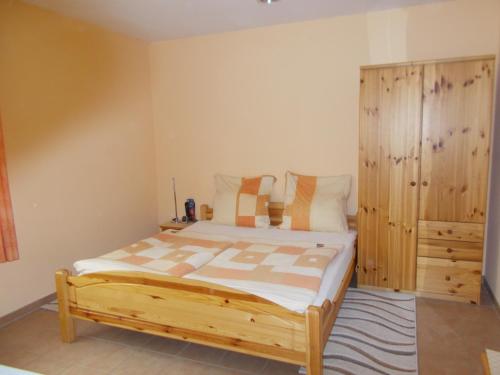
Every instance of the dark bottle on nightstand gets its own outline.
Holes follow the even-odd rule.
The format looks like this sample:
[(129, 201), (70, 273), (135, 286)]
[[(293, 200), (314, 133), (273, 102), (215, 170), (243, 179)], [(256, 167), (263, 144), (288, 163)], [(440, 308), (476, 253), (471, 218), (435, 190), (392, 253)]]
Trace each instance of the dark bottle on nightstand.
[(195, 203), (194, 199), (187, 199), (185, 203), (185, 208), (187, 220), (189, 222), (196, 222), (196, 214)]

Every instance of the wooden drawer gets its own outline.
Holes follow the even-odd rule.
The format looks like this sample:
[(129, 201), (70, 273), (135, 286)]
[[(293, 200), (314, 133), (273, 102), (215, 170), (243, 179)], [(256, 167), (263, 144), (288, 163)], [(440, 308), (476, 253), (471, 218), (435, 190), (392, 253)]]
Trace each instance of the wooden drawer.
[(481, 281), (482, 266), (481, 262), (465, 261), (454, 261), (449, 259), (445, 259), (424, 257), (417, 257), (417, 291), (457, 297), (474, 302), (479, 302)]
[(483, 246), (481, 242), (474, 242), (454, 241), (430, 239), (419, 239), (418, 242), (417, 255), (419, 256), (435, 258), (441, 258), (455, 260), (482, 261), (483, 253)]
[(483, 243), (484, 224), (480, 223), (442, 222), (444, 221), (424, 221), (420, 220), (418, 224), (418, 238), (431, 239), (475, 242)]

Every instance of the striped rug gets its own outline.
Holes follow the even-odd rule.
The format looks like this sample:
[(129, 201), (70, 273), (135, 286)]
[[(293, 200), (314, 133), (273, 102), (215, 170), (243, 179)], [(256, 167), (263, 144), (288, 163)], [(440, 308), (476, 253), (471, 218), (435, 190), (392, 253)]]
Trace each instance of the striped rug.
[[(418, 374), (415, 300), (414, 296), (399, 293), (379, 292), (350, 288), (347, 292), (324, 352), (324, 374), (360, 375), (375, 374), (393, 375), (408, 374)], [(305, 374), (305, 369), (301, 368), (300, 372)]]

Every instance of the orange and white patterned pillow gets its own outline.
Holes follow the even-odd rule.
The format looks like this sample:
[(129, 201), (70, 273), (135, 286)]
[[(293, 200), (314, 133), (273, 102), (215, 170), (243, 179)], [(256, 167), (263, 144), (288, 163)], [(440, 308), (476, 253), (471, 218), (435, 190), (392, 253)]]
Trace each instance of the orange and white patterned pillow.
[(346, 213), (347, 209), (347, 199), (349, 195), (351, 182), (351, 177), (347, 175), (341, 176), (322, 177), (312, 176), (305, 176), (287, 172), (286, 179), (283, 220), (279, 228), (284, 229), (311, 231), (340, 232), (346, 232), (348, 229)]
[(251, 227), (268, 227), (270, 224), (268, 209), (270, 197), (273, 185), (276, 180), (275, 176), (264, 176), (248, 178), (244, 177), (236, 177), (220, 175), (215, 176), (216, 193), (213, 208), (213, 222), (221, 224)]

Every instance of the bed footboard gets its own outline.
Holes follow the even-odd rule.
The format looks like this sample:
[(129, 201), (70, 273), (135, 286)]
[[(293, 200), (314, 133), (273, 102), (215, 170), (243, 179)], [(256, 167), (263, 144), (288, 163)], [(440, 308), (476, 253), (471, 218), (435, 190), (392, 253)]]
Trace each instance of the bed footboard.
[(215, 284), (169, 276), (132, 272), (112, 272), (73, 276), (66, 270), (56, 272), (56, 281), (62, 342), (72, 342), (75, 338), (74, 318), (87, 320), (127, 329), (201, 344), (299, 365), (306, 366), (310, 375), (322, 375), (322, 353), (354, 269), (354, 257), (333, 302), (327, 301), (320, 307), (309, 306), (305, 314), (296, 313), (257, 296)]
[(56, 273), (56, 277), (61, 327), (61, 337), (64, 342), (70, 342), (74, 340), (73, 318), (85, 319), (114, 326), (231, 350), (301, 365), (306, 365), (306, 350), (309, 340), (306, 333), (306, 315), (293, 312), (259, 297), (228, 288), (203, 282), (159, 275), (119, 272), (99, 273), (80, 276), (71, 276), (67, 270), (61, 270)]

